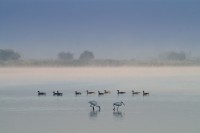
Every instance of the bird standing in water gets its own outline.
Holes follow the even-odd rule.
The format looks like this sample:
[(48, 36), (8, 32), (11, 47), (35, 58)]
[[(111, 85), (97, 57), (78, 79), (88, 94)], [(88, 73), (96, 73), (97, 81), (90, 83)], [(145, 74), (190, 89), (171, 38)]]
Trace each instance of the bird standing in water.
[(121, 101), (122, 102), (117, 102), (113, 103), (114, 108), (113, 109), (115, 112), (115, 108), (117, 105), (117, 112), (119, 107), (120, 106), (124, 105), (125, 107), (125, 104)]
[(101, 107), (100, 109), (100, 107), (97, 103), (96, 101), (90, 101), (87, 103), (90, 103), (90, 107), (92, 107), (93, 108), (93, 112), (94, 111), (94, 107), (98, 107), (100, 112)]

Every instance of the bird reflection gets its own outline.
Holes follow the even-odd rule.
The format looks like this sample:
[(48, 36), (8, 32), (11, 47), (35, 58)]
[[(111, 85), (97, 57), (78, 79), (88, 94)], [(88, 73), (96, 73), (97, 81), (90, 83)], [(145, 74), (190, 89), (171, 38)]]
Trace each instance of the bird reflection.
[(89, 117), (92, 118), (96, 118), (98, 115), (100, 111), (98, 110), (96, 111), (92, 111), (89, 113)]
[(123, 118), (124, 113), (123, 113), (120, 111), (114, 111), (113, 114), (114, 117), (119, 118)]

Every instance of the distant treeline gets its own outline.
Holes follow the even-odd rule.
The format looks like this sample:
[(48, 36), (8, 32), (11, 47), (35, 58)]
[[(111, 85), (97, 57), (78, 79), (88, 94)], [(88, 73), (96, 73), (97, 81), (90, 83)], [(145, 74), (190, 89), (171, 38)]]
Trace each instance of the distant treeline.
[(73, 53), (69, 52), (64, 52), (64, 51), (57, 54), (57, 58), (56, 59), (36, 60), (28, 60), (21, 59), (21, 55), (13, 50), (9, 49), (0, 49), (0, 66), (62, 66), (76, 67), (81, 66), (200, 66), (200, 58), (189, 58), (189, 56), (184, 52), (168, 52), (160, 54), (157, 59), (141, 60), (132, 59), (130, 60), (126, 60), (106, 59), (95, 59), (95, 56), (93, 52), (89, 51), (84, 51), (84, 52), (80, 54), (79, 58), (75, 59)]
[(0, 62), (0, 66), (22, 66), (36, 66), (40, 67), (39, 66), (43, 67), (43, 66), (62, 67), (71, 67), (88, 66), (110, 67), (130, 66), (200, 66), (200, 59), (198, 60), (194, 60), (176, 61), (170, 61), (152, 60), (141, 61), (139, 60), (119, 60), (107, 59), (101, 60), (96, 59), (94, 60), (86, 61), (76, 60), (70, 61), (52, 60), (24, 60), (12, 61)]

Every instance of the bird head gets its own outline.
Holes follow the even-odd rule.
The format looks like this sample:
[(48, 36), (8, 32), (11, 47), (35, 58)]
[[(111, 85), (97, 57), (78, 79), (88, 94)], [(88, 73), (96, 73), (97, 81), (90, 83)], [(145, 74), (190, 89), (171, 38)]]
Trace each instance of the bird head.
[(121, 100), (121, 102), (125, 107), (125, 105)]

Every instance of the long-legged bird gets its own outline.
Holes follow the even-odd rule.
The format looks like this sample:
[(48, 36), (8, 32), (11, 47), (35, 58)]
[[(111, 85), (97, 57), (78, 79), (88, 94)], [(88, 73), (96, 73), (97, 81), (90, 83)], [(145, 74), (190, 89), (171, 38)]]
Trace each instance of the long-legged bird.
[(90, 107), (92, 107), (93, 108), (93, 112), (94, 111), (94, 107), (98, 107), (100, 112), (101, 107), (100, 109), (100, 107), (97, 103), (96, 101), (90, 101), (87, 103), (90, 103)]
[(113, 109), (115, 112), (115, 108), (117, 105), (117, 112), (119, 107), (120, 106), (124, 105), (125, 107), (125, 104), (121, 101), (122, 102), (117, 102), (113, 103), (114, 108)]

